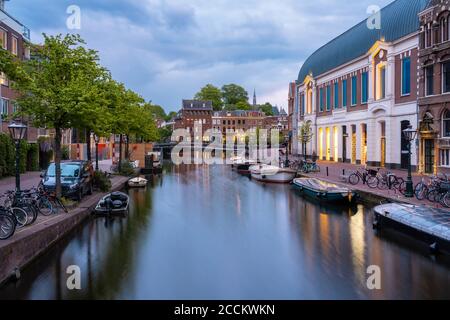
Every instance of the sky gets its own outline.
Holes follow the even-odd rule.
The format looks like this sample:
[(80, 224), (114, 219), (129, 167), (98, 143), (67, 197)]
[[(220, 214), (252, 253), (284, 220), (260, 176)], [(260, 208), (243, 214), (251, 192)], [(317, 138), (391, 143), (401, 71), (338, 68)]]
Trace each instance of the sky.
[[(114, 78), (152, 102), (163, 106), (167, 112), (180, 110), (182, 99), (190, 99), (205, 85), (210, 83), (220, 87), (225, 84), (234, 83), (241, 85), (249, 92), (250, 101), (256, 89), (258, 103), (268, 102), (286, 108), (289, 82), (296, 80), (303, 61), (318, 48), (359, 22), (368, 18), (367, 8), (372, 5), (384, 6), (393, 1), (388, 0), (171, 0), (11, 0), (6, 3), (6, 10), (30, 29), (33, 43), (42, 43), (42, 33), (53, 35), (61, 33), (78, 33), (86, 40), (89, 47), (98, 51), (102, 64), (110, 70)], [(67, 8), (72, 5), (80, 7), (81, 29), (71, 30), (66, 25), (68, 17)]]

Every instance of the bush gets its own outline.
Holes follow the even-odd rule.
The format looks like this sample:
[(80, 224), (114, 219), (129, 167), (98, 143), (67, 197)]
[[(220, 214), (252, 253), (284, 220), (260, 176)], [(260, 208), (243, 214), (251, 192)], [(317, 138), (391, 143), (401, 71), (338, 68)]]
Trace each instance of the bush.
[(32, 143), (28, 145), (28, 149), (27, 160), (28, 158), (27, 166), (27, 170), (30, 171), (38, 171), (39, 169), (39, 149), (38, 144), (34, 143)]
[(122, 163), (121, 170), (119, 173), (120, 175), (125, 176), (132, 176), (135, 172), (135, 171), (131, 163), (125, 161)]
[(70, 160), (70, 153), (69, 146), (65, 145), (63, 146), (62, 147), (62, 160)]
[(94, 187), (99, 190), (103, 192), (107, 192), (111, 190), (112, 186), (111, 182), (106, 173), (105, 172), (97, 171), (94, 174)]
[(15, 174), (15, 147), (13, 142), (9, 135), (5, 134), (0, 134), (0, 178), (2, 177), (11, 176)]

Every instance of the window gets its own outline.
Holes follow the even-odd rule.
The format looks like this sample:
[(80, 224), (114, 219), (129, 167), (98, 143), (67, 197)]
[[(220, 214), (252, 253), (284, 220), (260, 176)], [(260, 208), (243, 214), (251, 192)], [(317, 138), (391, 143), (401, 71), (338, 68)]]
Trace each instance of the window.
[(326, 88), (326, 110), (329, 111), (331, 106), (331, 87), (329, 84)]
[(1, 45), (3, 49), (7, 50), (7, 32), (5, 30), (1, 29), (0, 30), (0, 39)]
[(343, 107), (347, 107), (347, 80), (343, 80), (342, 83), (342, 105)]
[(448, 62), (443, 63), (443, 72), (442, 70), (443, 76), (443, 92), (445, 93), (450, 92), (450, 61)]
[(323, 88), (320, 88), (319, 93), (319, 111), (322, 112), (323, 112), (324, 108), (323, 92)]
[(411, 81), (410, 77), (411, 73), (411, 61), (410, 57), (406, 57), (402, 59), (402, 95), (409, 95), (411, 91)]
[(6, 75), (2, 72), (0, 74), (0, 85), (9, 86), (9, 81)]
[(339, 107), (339, 85), (337, 81), (334, 85), (334, 107), (335, 109)]
[(7, 116), (9, 113), (9, 100), (3, 99), (1, 101), (1, 112), (3, 116)]
[(450, 110), (448, 110), (444, 112), (442, 122), (443, 127), (442, 130), (442, 136), (448, 138), (446, 137), (450, 137)]
[(13, 36), (12, 39), (12, 46), (11, 48), (12, 54), (17, 56), (18, 54), (18, 40), (17, 38)]
[(433, 66), (429, 66), (425, 68), (425, 75), (426, 79), (425, 84), (425, 91), (427, 96), (433, 95), (434, 90), (433, 87), (433, 80), (434, 82), (433, 75), (434, 75)]
[(368, 99), (368, 73), (363, 71), (361, 79), (362, 83), (361, 87), (362, 87), (361, 101), (363, 104), (367, 103)]
[(305, 96), (303, 93), (301, 96), (301, 114), (304, 115), (305, 113)]
[(18, 110), (18, 105), (16, 101), (13, 101), (12, 104), (13, 110), (11, 111), (15, 114)]
[(440, 165), (443, 167), (450, 167), (450, 149), (442, 149), (444, 150), (440, 150)]
[(357, 77), (355, 76), (353, 76), (351, 80), (352, 81), (351, 86), (351, 95), (352, 93), (351, 105), (354, 106), (357, 104)]
[(382, 66), (380, 69), (380, 84), (379, 82), (380, 88), (380, 93), (379, 97), (380, 99), (384, 99), (386, 95), (386, 70), (385, 66)]

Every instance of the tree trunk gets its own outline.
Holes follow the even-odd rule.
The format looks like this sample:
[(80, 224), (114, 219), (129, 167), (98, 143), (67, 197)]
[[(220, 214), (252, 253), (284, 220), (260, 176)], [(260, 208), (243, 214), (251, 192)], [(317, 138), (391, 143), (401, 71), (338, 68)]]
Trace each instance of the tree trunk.
[(129, 148), (129, 135), (126, 135), (126, 142), (125, 153), (125, 157), (128, 161), (130, 157)]
[(123, 140), (123, 136), (124, 135), (120, 134), (119, 143), (119, 158), (118, 167), (118, 171), (121, 172), (122, 168), (122, 148)]
[(62, 153), (61, 146), (62, 134), (62, 130), (59, 128), (55, 128), (56, 133), (55, 136), (55, 173), (56, 183), (56, 195), (59, 199), (60, 198), (62, 194), (61, 183), (61, 165)]
[(91, 130), (86, 129), (85, 131), (86, 141), (87, 155), (87, 159), (88, 161), (92, 161), (91, 143)]

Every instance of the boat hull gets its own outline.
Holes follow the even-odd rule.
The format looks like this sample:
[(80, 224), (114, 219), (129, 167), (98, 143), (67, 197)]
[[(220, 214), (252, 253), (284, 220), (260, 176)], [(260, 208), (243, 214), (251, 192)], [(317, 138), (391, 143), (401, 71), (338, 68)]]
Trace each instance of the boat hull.
[[(318, 189), (298, 182), (295, 179), (293, 185), (301, 194), (321, 201), (332, 202), (340, 202), (340, 203), (344, 202), (351, 203), (355, 200), (357, 195), (354, 191), (348, 190), (330, 191)], [(302, 179), (297, 179), (300, 180)]]
[(249, 171), (251, 172), (251, 178), (253, 179), (261, 182), (274, 183), (286, 184), (291, 182), (296, 176), (296, 172), (291, 172), (281, 171), (277, 173), (268, 175), (263, 173), (253, 171)]

